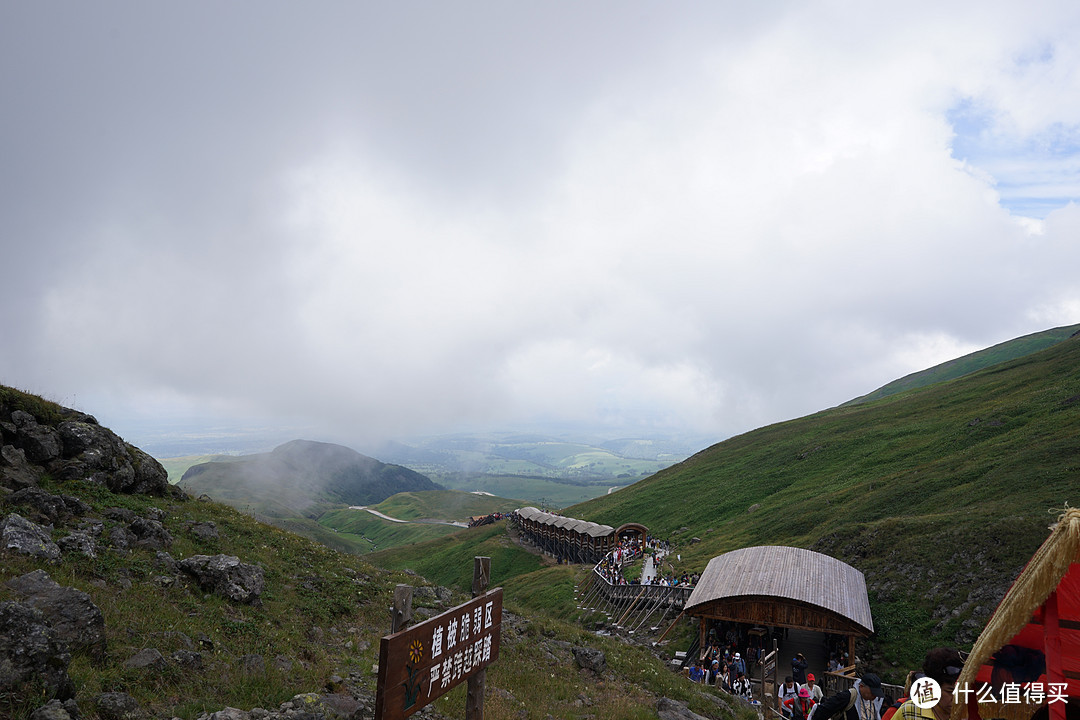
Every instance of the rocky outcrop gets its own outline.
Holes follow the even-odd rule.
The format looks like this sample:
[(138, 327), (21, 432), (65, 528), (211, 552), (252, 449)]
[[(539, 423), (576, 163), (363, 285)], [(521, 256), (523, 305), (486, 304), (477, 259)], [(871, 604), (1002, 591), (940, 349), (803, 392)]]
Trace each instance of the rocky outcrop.
[(63, 586), (57, 583), (43, 570), (37, 570), (8, 581), (7, 585), (20, 595), (24, 603), (40, 611), (50, 625), (57, 640), (64, 642), (72, 652), (86, 651), (96, 660), (104, 659), (106, 648), (105, 624), (102, 613), (87, 594), (74, 588)]
[[(43, 472), (40, 468), (30, 463), (27, 459), (24, 451), (12, 445), (3, 445), (0, 449), (0, 486), (12, 490), (18, 490), (37, 485)], [(9, 424), (11, 436), (16, 434), (15, 426)]]
[(31, 556), (52, 562), (58, 562), (61, 555), (60, 548), (52, 541), (49, 529), (31, 521), (13, 512), (5, 518), (0, 525), (0, 545), (5, 552)]
[(62, 408), (56, 411), (63, 419), (54, 423), (51, 419), (39, 418), (23, 409), (13, 409), (0, 404), (0, 486), (13, 490), (20, 490), (38, 485), (39, 478), (46, 472), (62, 480), (79, 479), (101, 484), (118, 493), (163, 495), (176, 493), (168, 482), (167, 474), (162, 465), (143, 451), (127, 443), (110, 430), (99, 425), (93, 416)]
[(29, 517), (37, 522), (53, 524), (63, 523), (87, 514), (90, 510), (90, 506), (78, 498), (68, 495), (54, 495), (36, 487), (27, 487), (12, 494), (8, 499), (9, 504), (26, 506), (30, 510)]
[(264, 584), (264, 573), (261, 567), (243, 563), (236, 556), (222, 555), (195, 555), (180, 561), (178, 565), (181, 570), (193, 576), (202, 588), (235, 602), (247, 604), (259, 604)]
[(75, 692), (73, 684), (67, 672), (70, 656), (40, 611), (26, 604), (15, 602), (0, 603), (0, 697), (34, 696), (44, 690), (45, 698), (65, 700), (73, 697)]

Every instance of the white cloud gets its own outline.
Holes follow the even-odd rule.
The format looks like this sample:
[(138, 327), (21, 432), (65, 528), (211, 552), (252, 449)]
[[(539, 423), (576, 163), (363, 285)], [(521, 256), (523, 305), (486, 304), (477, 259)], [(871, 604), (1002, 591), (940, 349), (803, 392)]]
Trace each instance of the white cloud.
[[(957, 105), (969, 102), (1001, 150), (1077, 118), (1072, 38), (1080, 22), (1069, 5), (875, 8), (824, 2), (750, 10), (703, 6), (682, 16), (618, 6), (614, 15), (567, 7), (516, 11), (469, 7), (420, 25), (391, 9), (370, 17), (398, 34), (360, 43), (322, 21), (369, 27), (350, 14), (315, 22), (281, 6), (251, 28), (228, 13), (213, 31), (180, 22), (136, 72), (105, 88), (90, 114), (107, 132), (97, 143), (93, 127), (71, 127), (61, 153), (35, 159), (47, 168), (76, 167), (50, 190), (40, 183), (0, 200), (1, 231), (28, 241), (5, 250), (42, 281), (19, 280), (0, 296), (27, 309), (0, 356), (0, 381), (62, 395), (103, 398), (103, 417), (149, 404), (185, 414), (205, 404), (217, 420), (232, 414), (359, 437), (543, 422), (729, 434), (836, 404), (950, 356), (1077, 318), (1078, 293), (1061, 269), (1075, 264), (1076, 207), (1054, 210), (1041, 221), (1013, 217), (1001, 206), (1006, 178), (1022, 178), (1033, 194), (1066, 193), (1076, 157), (1001, 156), (983, 164), (957, 156)], [(46, 149), (59, 131), (37, 122), (52, 106), (30, 103), (35, 82), (21, 78), (23, 118), (7, 137), (31, 136)], [(125, 91), (123, 81), (153, 76), (153, 68), (169, 67), (168, 98)], [(131, 138), (108, 125), (143, 106)], [(83, 60), (114, 70), (123, 46)], [(41, 71), (39, 82), (75, 94), (55, 70)], [(286, 59), (275, 55), (285, 37), (295, 44)], [(5, 170), (0, 181), (15, 188), (15, 170)], [(164, 110), (193, 107), (193, 120)]]

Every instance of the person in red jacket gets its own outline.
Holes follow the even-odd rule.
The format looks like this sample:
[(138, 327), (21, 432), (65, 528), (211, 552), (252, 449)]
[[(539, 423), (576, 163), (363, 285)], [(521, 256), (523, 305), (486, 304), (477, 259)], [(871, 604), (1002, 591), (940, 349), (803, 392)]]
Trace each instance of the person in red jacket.
[(810, 714), (815, 704), (814, 700), (810, 696), (810, 692), (804, 687), (799, 688), (797, 696), (784, 701), (785, 714), (793, 720), (805, 720)]

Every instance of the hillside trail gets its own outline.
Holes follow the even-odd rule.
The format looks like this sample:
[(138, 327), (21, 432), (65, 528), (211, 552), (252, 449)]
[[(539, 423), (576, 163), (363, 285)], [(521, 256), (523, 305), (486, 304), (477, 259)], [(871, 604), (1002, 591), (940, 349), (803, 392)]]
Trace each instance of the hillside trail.
[(456, 521), (445, 521), (429, 519), (408, 520), (404, 520), (391, 517), (366, 506), (349, 506), (349, 509), (358, 510), (365, 510), (370, 513), (385, 520), (396, 523), (407, 524), (439, 524), (457, 527), (468, 528), (467, 524)]

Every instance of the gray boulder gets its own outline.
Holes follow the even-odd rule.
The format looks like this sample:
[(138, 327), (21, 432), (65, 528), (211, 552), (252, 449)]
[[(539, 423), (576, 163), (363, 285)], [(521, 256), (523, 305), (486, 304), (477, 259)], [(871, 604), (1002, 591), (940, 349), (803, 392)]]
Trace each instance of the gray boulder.
[(124, 662), (126, 668), (164, 670), (167, 666), (167, 662), (162, 654), (157, 649), (151, 648), (145, 648)]
[(28, 487), (15, 492), (9, 499), (9, 503), (23, 505), (34, 510), (31, 514), (38, 522), (56, 523), (84, 515), (90, 511), (90, 506), (78, 498), (67, 495), (54, 495), (36, 487)]
[(164, 527), (160, 521), (142, 518), (137, 518), (129, 525), (129, 529), (136, 538), (135, 546), (158, 550), (163, 550), (171, 546), (173, 539), (171, 535)]
[(57, 541), (57, 545), (64, 554), (74, 553), (83, 555), (88, 558), (93, 559), (97, 557), (97, 545), (96, 541), (92, 535), (86, 532), (78, 531), (74, 531)]
[(175, 574), (177, 571), (177, 566), (176, 562), (169, 553), (162, 551), (155, 552), (155, 565), (161, 568), (170, 574)]
[(657, 704), (657, 712), (660, 720), (707, 720), (709, 719), (692, 711), (683, 703), (667, 698), (661, 697)]
[(49, 529), (30, 521), (18, 514), (12, 513), (6, 517), (0, 525), (0, 545), (6, 551), (40, 558), (52, 562), (59, 561), (61, 554), (59, 547), (52, 541)]
[(110, 546), (117, 550), (126, 550), (135, 543), (137, 538), (134, 535), (127, 527), (119, 526), (113, 526), (105, 535)]
[(135, 720), (140, 717), (139, 705), (133, 697), (125, 693), (119, 692), (106, 692), (97, 696), (95, 700), (96, 709), (101, 720)]
[(100, 610), (93, 602), (89, 595), (74, 588), (63, 586), (53, 581), (44, 570), (37, 570), (8, 581), (7, 586), (23, 597), (24, 603), (41, 611), (51, 626), (57, 639), (66, 643), (71, 651), (86, 651), (96, 660), (104, 659), (106, 648), (106, 639), (104, 618)]
[(46, 705), (35, 710), (30, 716), (29, 720), (78, 720), (80, 713), (74, 699), (70, 699), (64, 702), (54, 699), (49, 701)]
[(105, 508), (104, 514), (106, 518), (125, 524), (130, 524), (136, 520), (138, 516), (135, 512), (127, 508), (115, 507)]
[(37, 486), (43, 471), (28, 461), (23, 450), (11, 445), (3, 445), (0, 449), (0, 486), (15, 490)]
[(197, 555), (181, 560), (178, 565), (181, 570), (193, 576), (199, 585), (204, 589), (233, 601), (248, 604), (259, 604), (264, 586), (264, 570), (258, 566), (242, 563), (237, 557), (222, 554), (213, 556)]
[(192, 523), (188, 529), (191, 535), (197, 539), (203, 541), (215, 541), (219, 539), (219, 535), (215, 523), (211, 521), (201, 522)]
[(44, 698), (65, 700), (74, 697), (75, 689), (67, 671), (71, 659), (63, 643), (57, 640), (41, 611), (22, 603), (4, 601), (0, 606), (0, 695), (12, 699), (38, 697), (41, 690), (45, 691)]
[(47, 425), (39, 425), (28, 412), (22, 414), (30, 417), (29, 421), (21, 424), (16, 420), (17, 432), (17, 442), (24, 451), (28, 461), (42, 465), (61, 457), (62, 451), (62, 442), (59, 434), (56, 429)]
[(575, 662), (580, 668), (587, 669), (592, 671), (598, 674), (602, 674), (606, 669), (606, 657), (604, 653), (598, 649), (575, 646), (572, 650)]

